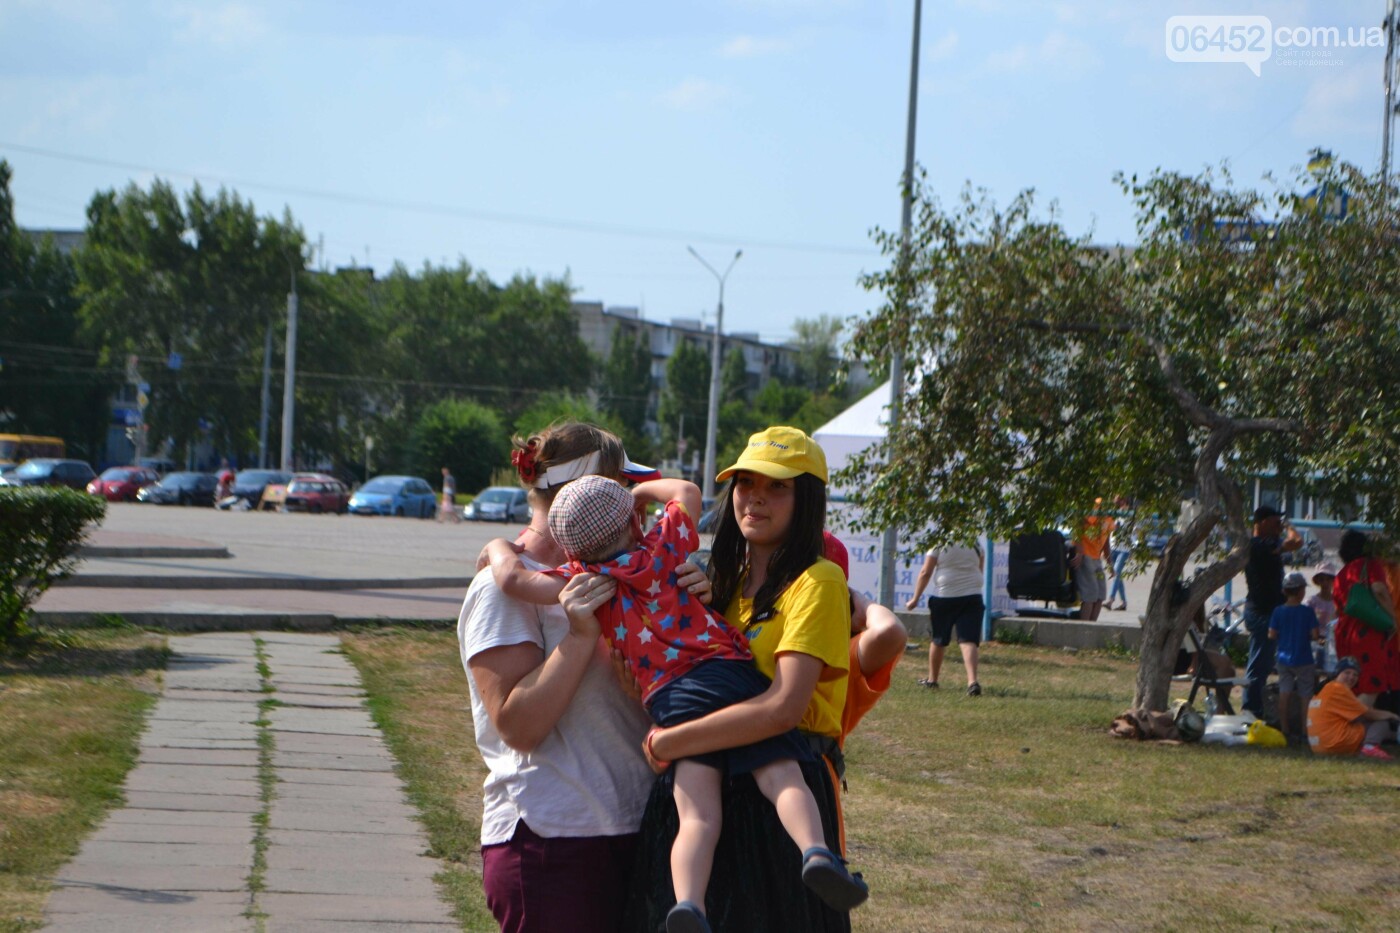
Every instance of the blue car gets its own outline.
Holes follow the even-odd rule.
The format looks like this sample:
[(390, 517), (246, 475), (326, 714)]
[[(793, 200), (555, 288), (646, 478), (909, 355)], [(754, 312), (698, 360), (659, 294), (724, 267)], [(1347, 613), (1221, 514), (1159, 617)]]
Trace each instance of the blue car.
[(407, 516), (429, 518), (435, 515), (437, 505), (436, 494), (423, 478), (404, 476), (378, 476), (367, 482), (351, 496), (348, 507), (350, 513)]

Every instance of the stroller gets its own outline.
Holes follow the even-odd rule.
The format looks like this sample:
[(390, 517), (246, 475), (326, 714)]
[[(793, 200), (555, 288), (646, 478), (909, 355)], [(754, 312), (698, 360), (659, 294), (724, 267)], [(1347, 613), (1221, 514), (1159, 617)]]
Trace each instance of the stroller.
[(1009, 543), (1007, 592), (1012, 599), (1038, 601), (1048, 604), (1045, 609), (1020, 609), (1017, 614), (1024, 616), (1066, 617), (1078, 601), (1076, 590), (1069, 568), (1070, 549), (1063, 534), (1053, 529), (1037, 533), (1018, 536)]

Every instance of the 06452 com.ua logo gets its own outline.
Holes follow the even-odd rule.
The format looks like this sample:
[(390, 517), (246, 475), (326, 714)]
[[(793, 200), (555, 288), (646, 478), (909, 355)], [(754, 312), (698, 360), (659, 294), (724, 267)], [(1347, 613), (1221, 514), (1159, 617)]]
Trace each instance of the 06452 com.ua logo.
[(1381, 26), (1274, 26), (1269, 17), (1258, 15), (1220, 16), (1188, 15), (1170, 17), (1165, 24), (1165, 49), (1168, 59), (1176, 62), (1197, 63), (1241, 63), (1259, 77), (1263, 62), (1270, 59), (1278, 49), (1289, 58), (1289, 64), (1340, 64), (1339, 50), (1385, 45), (1385, 33)]

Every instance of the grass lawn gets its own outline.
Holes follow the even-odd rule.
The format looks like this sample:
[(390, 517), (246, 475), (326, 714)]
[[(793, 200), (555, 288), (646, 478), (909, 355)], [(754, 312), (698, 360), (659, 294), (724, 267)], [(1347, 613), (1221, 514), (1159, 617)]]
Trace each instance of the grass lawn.
[[(994, 644), (984, 648), (981, 699), (962, 696), (960, 660), (951, 651), (941, 676), (948, 689), (931, 693), (913, 684), (926, 662), (921, 651), (903, 660), (890, 693), (850, 740), (845, 808), (850, 860), (872, 885), (872, 900), (852, 915), (857, 931), (1001, 929), (1396, 929), (1400, 915), (1400, 766), (1365, 761), (1313, 759), (1306, 750), (1256, 750), (1125, 742), (1107, 737), (1107, 725), (1131, 697), (1134, 661), (1120, 656)], [(401, 628), (349, 633), (344, 638), (428, 827), (434, 853), (449, 861), (442, 880), (466, 929), (493, 929), (481, 892), (478, 835), (483, 767), (474, 745), (466, 684), (453, 632)]]
[(156, 678), (165, 665), (164, 638), (132, 630), (86, 630), (79, 633), (49, 633), (58, 646), (25, 660), (0, 660), (0, 838), (0, 932), (38, 929), (53, 874), (74, 854), (83, 838), (121, 798), (120, 786), (137, 753), (137, 742), (146, 713), (155, 702)]

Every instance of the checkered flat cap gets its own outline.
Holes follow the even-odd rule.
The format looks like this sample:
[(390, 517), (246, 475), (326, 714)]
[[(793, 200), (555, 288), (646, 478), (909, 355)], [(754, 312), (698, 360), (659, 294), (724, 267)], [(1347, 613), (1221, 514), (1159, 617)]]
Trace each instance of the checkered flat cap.
[(615, 480), (590, 474), (570, 482), (556, 496), (549, 512), (548, 523), (552, 535), (570, 559), (576, 559), (581, 555), (596, 555), (599, 550), (617, 538), (630, 522), (635, 506), (633, 496)]

